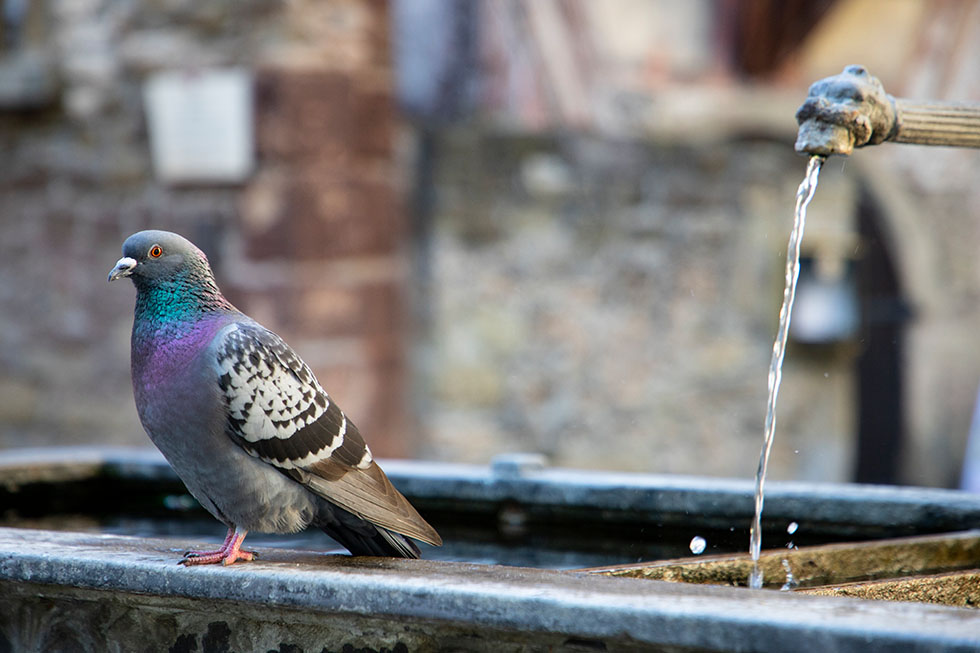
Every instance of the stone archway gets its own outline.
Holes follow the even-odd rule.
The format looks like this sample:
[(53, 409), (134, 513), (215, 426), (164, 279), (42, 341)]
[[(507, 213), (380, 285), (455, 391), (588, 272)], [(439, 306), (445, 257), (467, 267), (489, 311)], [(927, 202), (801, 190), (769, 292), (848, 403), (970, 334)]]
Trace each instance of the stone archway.
[(933, 200), (910, 191), (904, 176), (887, 161), (885, 152), (866, 152), (850, 161), (857, 169), (855, 174), (862, 191), (865, 212), (873, 217), (881, 247), (890, 253), (896, 287), (900, 289), (910, 314), (901, 332), (903, 345), (899, 348), (904, 436), (895, 479), (906, 484), (946, 486), (955, 484), (976, 392), (975, 366), (978, 358), (967, 345), (965, 331), (957, 328), (955, 298), (943, 276), (949, 254), (942, 225), (949, 216), (937, 215)]

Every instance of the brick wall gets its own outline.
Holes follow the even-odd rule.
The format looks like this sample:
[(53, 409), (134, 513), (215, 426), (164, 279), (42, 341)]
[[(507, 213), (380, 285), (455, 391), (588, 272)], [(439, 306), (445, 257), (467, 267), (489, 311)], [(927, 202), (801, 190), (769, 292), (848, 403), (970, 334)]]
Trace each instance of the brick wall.
[[(327, 2), (183, 2), (135, 3), (101, 0), (83, 3), (51, 0), (32, 24), (30, 48), (44, 63), (54, 91), (29, 105), (0, 108), (0, 417), (0, 447), (92, 442), (145, 445), (132, 403), (127, 357), (133, 290), (121, 285), (106, 286), (105, 278), (127, 234), (148, 227), (176, 230), (198, 243), (210, 256), (221, 285), (236, 304), (287, 338), (301, 353), (381, 455), (407, 455), (413, 448), (405, 404), (403, 213), (397, 199), (393, 149), (396, 124), (389, 57), (387, 3), (370, 0), (331, 0)], [(164, 186), (152, 176), (141, 92), (142, 80), (157, 70), (242, 66), (253, 70), (258, 166), (244, 186)], [(13, 62), (13, 54), (3, 52), (0, 64)]]
[(330, 394), (334, 394), (381, 455), (407, 455), (411, 450), (411, 430), (405, 403), (405, 253), (406, 225), (394, 184), (394, 115), (391, 88), (367, 77), (333, 71), (266, 67), (259, 72), (256, 85), (257, 131), (261, 169), (245, 189), (241, 205), (240, 234), (242, 245), (235, 262), (226, 261), (232, 282), (226, 286), (231, 297), (272, 323), (299, 348)]

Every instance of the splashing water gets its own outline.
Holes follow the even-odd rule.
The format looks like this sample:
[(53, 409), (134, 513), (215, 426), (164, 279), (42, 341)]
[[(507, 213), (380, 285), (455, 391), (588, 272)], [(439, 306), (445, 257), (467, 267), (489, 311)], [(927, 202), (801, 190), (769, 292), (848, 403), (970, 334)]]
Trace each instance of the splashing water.
[(795, 588), (799, 585), (792, 572), (789, 560), (783, 558), (782, 563), (786, 576), (786, 580), (780, 589), (782, 591), (789, 591)]
[(774, 437), (776, 404), (781, 378), (782, 368), (799, 271), (800, 248), (805, 224), (806, 210), (815, 192), (821, 166), (826, 158), (812, 155), (808, 162), (806, 175), (797, 192), (793, 228), (790, 236), (787, 254), (783, 302), (779, 315), (779, 324), (768, 376), (768, 398), (764, 432), (764, 439), (755, 484), (755, 512), (750, 531), (750, 553), (754, 564), (749, 579), (749, 587), (756, 589), (761, 588), (763, 583), (762, 573), (758, 563), (761, 550), (761, 517), (764, 500), (764, 486), (768, 463)]

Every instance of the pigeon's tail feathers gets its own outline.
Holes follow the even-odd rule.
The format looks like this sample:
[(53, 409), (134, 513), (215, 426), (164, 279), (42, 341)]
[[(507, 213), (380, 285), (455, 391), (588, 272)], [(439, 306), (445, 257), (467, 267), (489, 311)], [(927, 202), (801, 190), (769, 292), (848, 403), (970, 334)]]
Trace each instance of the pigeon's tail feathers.
[(398, 492), (378, 465), (373, 462), (366, 468), (344, 468), (329, 461), (313, 466), (312, 473), (297, 474), (298, 470), (293, 471), (294, 478), (298, 478), (319, 496), (384, 530), (410, 537), (435, 546), (442, 545), (441, 537), (418, 513), (405, 497)]
[(321, 530), (356, 556), (373, 556), (411, 558), (416, 559), (421, 558), (421, 553), (417, 545), (405, 536), (368, 522), (335, 506), (322, 506), (318, 519), (314, 522)]
[(381, 536), (391, 548), (397, 556), (407, 558), (413, 558), (417, 559), (421, 557), (421, 552), (418, 546), (410, 539), (400, 534), (378, 527), (378, 531)]

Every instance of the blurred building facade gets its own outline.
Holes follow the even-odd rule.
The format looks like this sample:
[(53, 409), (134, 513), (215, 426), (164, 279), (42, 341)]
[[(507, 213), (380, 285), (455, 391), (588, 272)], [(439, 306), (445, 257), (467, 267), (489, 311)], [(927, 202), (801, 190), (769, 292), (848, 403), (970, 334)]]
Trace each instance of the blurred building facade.
[[(134, 412), (128, 378), (128, 333), (131, 323), (133, 289), (103, 285), (101, 270), (119, 255), (120, 242), (130, 233), (149, 227), (175, 230), (192, 239), (210, 255), (223, 289), (233, 302), (289, 339), (374, 441), (388, 455), (409, 455), (412, 442), (394, 436), (410, 421), (406, 403), (405, 266), (406, 213), (400, 208), (394, 95), (387, 4), (357, 0), (334, 2), (144, 2), (31, 0), (5, 22), (2, 88), (7, 91), (0, 111), (3, 314), (0, 341), (0, 440), (6, 447), (71, 442), (145, 443)], [(192, 81), (209, 70), (244, 69), (251, 80), (255, 151), (253, 172), (240, 183), (187, 179), (175, 184), (162, 181), (153, 167), (145, 89), (156, 74), (177, 71)]]
[[(794, 113), (810, 82), (862, 62), (897, 96), (980, 101), (980, 2), (695, 0), (536, 1), (366, 0), (216, 2), (88, 0), (7, 1), (0, 61), (0, 447), (87, 442), (143, 444), (127, 379), (132, 291), (102, 284), (125, 235), (148, 226), (179, 230), (208, 251), (224, 290), (236, 304), (289, 339), (381, 454), (483, 463), (500, 451), (539, 451), (567, 466), (750, 477), (761, 443), (767, 369), (779, 307), (786, 242), (804, 161), (793, 152)], [(784, 376), (773, 468), (778, 478), (955, 484), (980, 376), (980, 350), (972, 345), (980, 296), (978, 152), (884, 145), (826, 164), (808, 224), (801, 309)], [(154, 167), (143, 89), (154, 75), (172, 70), (187, 74), (243, 68), (252, 80), (255, 148), (254, 170), (241, 182), (163, 181)]]

